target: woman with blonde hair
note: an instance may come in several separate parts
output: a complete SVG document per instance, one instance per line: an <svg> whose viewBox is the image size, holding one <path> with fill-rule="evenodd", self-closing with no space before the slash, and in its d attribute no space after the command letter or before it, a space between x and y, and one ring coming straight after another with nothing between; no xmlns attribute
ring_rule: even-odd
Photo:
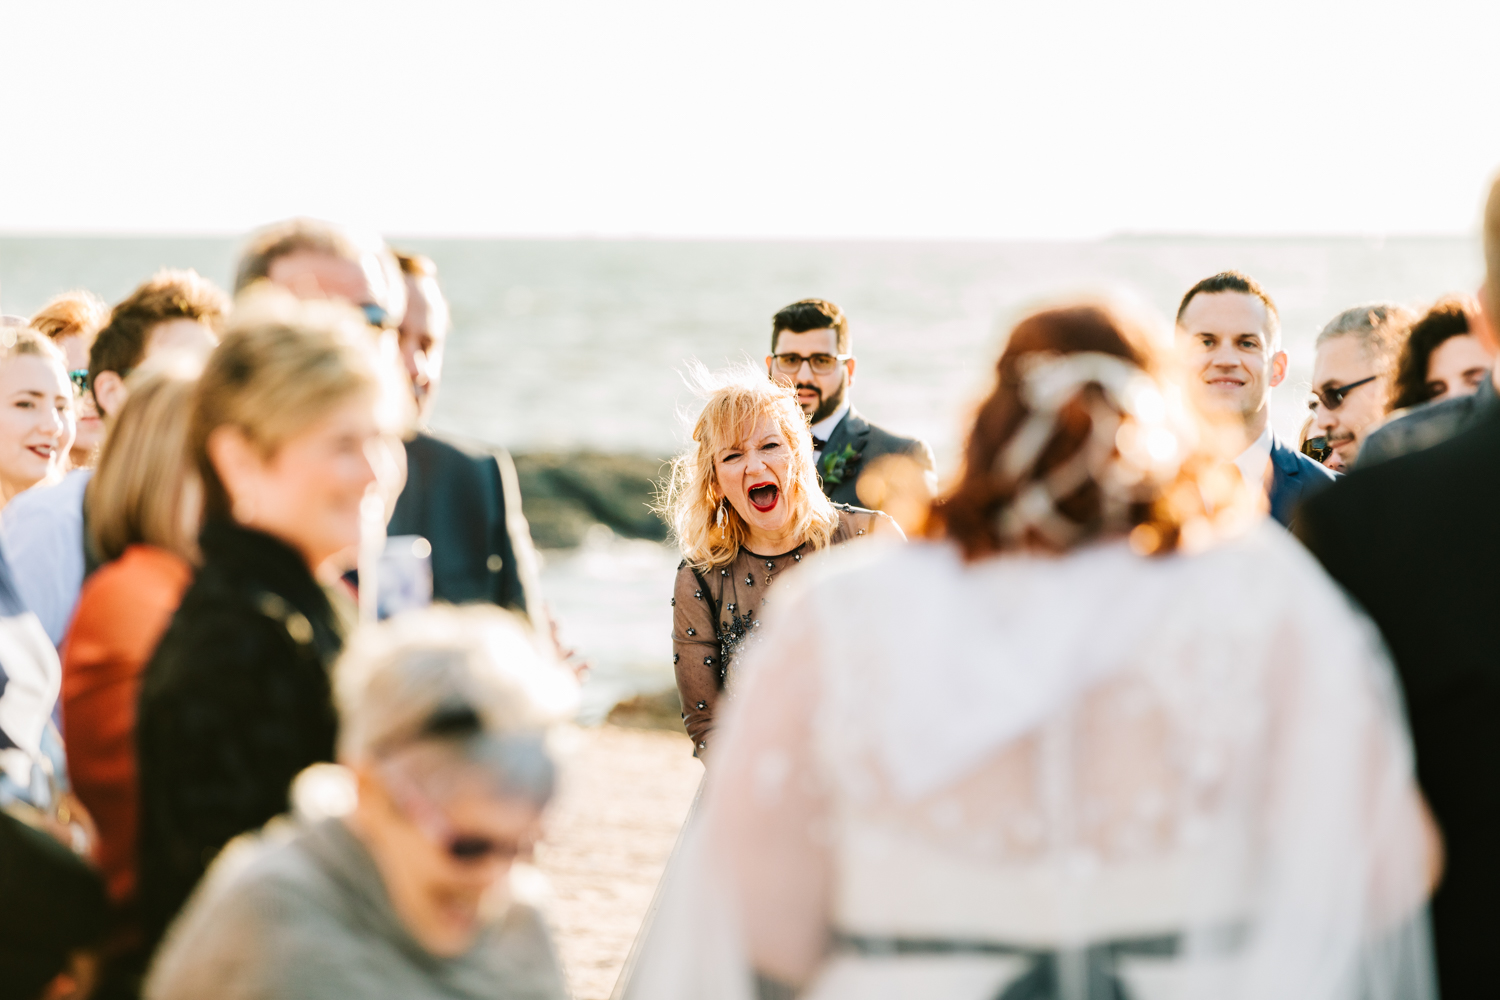
<svg viewBox="0 0 1500 1000"><path fill-rule="evenodd" d="M360 543L361 504L376 483L382 450L401 398L385 375L367 326L355 310L329 302L299 302L268 292L260 301L242 302L200 376L193 398L187 443L203 488L202 564L144 674L138 722L140 785L140 901L148 940L159 936L223 843L282 812L291 778L310 764L332 760L336 725L327 672L342 646L353 608L337 588L343 555Z"/></svg>
<svg viewBox="0 0 1500 1000"><path fill-rule="evenodd" d="M660 1000L708 997L895 998L1035 1000L1190 997L1427 1000L1434 995L1423 902L1439 871L1436 837L1423 811L1397 685L1377 632L1291 536L1258 513L1233 468L1206 454L1165 359L1165 336L1113 308L1082 303L1037 312L1017 324L997 365L997 386L976 415L959 483L933 506L928 539L910 546L832 553L777 596L786 602L758 647L715 750L698 825L671 874L634 976L635 995Z"/></svg>
<svg viewBox="0 0 1500 1000"><path fill-rule="evenodd" d="M674 589L673 659L686 728L700 757L708 748L718 697L732 681L735 659L752 636L774 580L815 552L865 535L904 536L888 515L828 501L819 486L806 417L791 390L748 368L714 375L699 367L692 376L706 403L692 430L693 445L675 460L663 507L683 553Z"/></svg>
<svg viewBox="0 0 1500 1000"><path fill-rule="evenodd" d="M100 453L98 467L87 489L89 542L96 558L104 564L86 580L62 652L62 716L68 739L70 770L76 793L94 817L98 830L97 857L116 916L117 932L128 937L135 894L138 808L135 738L136 707L142 673L192 578L201 510L201 490L186 442L196 370L141 371L130 379L130 395Z"/></svg>
<svg viewBox="0 0 1500 1000"><path fill-rule="evenodd" d="M41 482L55 480L63 473L76 431L73 391L62 354L50 341L32 329L0 328L0 508L19 493Z"/></svg>

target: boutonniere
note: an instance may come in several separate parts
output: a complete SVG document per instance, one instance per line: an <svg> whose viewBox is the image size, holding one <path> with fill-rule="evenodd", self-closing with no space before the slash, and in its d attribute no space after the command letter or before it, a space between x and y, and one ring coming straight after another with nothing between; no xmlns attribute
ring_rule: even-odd
<svg viewBox="0 0 1500 1000"><path fill-rule="evenodd" d="M822 462L824 468L823 479L828 486L837 486L843 483L859 464L862 455L850 444L846 443L841 451L835 453L825 452Z"/></svg>

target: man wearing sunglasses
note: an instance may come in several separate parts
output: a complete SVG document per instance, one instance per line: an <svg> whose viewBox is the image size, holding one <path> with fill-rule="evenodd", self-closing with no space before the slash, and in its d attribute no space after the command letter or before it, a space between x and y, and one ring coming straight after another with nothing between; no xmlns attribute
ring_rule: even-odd
<svg viewBox="0 0 1500 1000"><path fill-rule="evenodd" d="M1378 428L1384 420L1395 363L1416 315L1402 306L1390 303L1374 303L1345 310L1327 323L1316 339L1311 405L1316 430L1326 438L1332 453L1325 464L1338 471L1346 471L1354 465L1366 435Z"/></svg>
<svg viewBox="0 0 1500 1000"><path fill-rule="evenodd" d="M260 281L269 281L304 299L340 299L361 308L372 328L396 339L418 413L418 429L405 442L406 482L389 520L390 535L419 535L430 542L434 600L455 604L487 602L539 617L543 612L534 591L534 553L509 455L501 451L460 445L425 430L441 370L441 346L448 330L448 313L431 260L405 255L405 265L380 239L360 237L331 223L296 218L266 228L252 236L237 270L236 293Z"/></svg>
<svg viewBox="0 0 1500 1000"><path fill-rule="evenodd" d="M1378 626L1400 679L1420 787L1444 836L1445 869L1431 901L1430 914L1440 993L1444 1000L1486 1000L1496 995L1495 942L1500 939L1500 850L1500 644L1495 627L1500 594L1500 407L1488 406L1449 440L1366 467L1362 460L1351 474L1303 507L1297 531L1314 555ZM1500 182L1498 178L1490 192L1483 227L1487 277L1479 299L1491 329L1500 315ZM1368 375L1357 370L1330 374L1340 384Z"/></svg>
<svg viewBox="0 0 1500 1000"><path fill-rule="evenodd" d="M1272 299L1253 278L1232 270L1201 280L1186 293L1179 307L1175 324L1177 344L1186 361L1193 388L1201 406L1209 415L1222 417L1243 428L1242 450L1235 462L1247 484L1266 493L1272 517L1288 526L1301 499L1332 481L1334 474L1276 437L1270 424L1270 392L1286 378L1287 354L1281 349L1279 315Z"/></svg>
<svg viewBox="0 0 1500 1000"><path fill-rule="evenodd" d="M925 441L898 436L870 423L853 408L849 398L857 363L852 352L848 319L834 303L819 299L804 299L786 307L774 314L771 353L765 358L770 378L796 388L798 401L809 420L814 442L815 462L825 494L835 502L867 507L879 507L880 497L861 495L859 485L860 475L885 456L902 456L914 463L929 495L935 491L936 479L934 453Z"/></svg>

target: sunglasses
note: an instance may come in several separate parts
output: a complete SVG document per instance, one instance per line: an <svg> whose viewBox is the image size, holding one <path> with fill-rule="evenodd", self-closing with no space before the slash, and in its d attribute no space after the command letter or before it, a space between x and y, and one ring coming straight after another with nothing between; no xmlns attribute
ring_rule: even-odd
<svg viewBox="0 0 1500 1000"><path fill-rule="evenodd" d="M440 808L411 784L387 772L385 776L387 788L396 807L426 838L437 846L450 860L463 865L473 865L492 860L501 862L512 861L528 849L530 845L480 834L466 833L456 830Z"/></svg>
<svg viewBox="0 0 1500 1000"><path fill-rule="evenodd" d="M1379 375L1373 375L1363 379L1340 386L1311 390L1317 401L1330 411L1338 409L1352 390L1377 379ZM1309 409L1313 406L1313 402L1309 402Z"/></svg>
<svg viewBox="0 0 1500 1000"><path fill-rule="evenodd" d="M87 393L89 388L88 368L71 370L68 374L69 378L75 389L75 394L80 397Z"/></svg>
<svg viewBox="0 0 1500 1000"><path fill-rule="evenodd" d="M392 315L383 307L375 303L364 303L358 307L364 315L367 322L370 326L379 329L392 329L397 325L394 321Z"/></svg>
<svg viewBox="0 0 1500 1000"><path fill-rule="evenodd" d="M824 353L816 353L810 356L793 353L774 354L775 367L784 374L796 374L805 362L815 374L826 375L834 371L838 364L851 358L852 354L835 355Z"/></svg>
<svg viewBox="0 0 1500 1000"><path fill-rule="evenodd" d="M1325 435L1316 437L1311 437L1304 441L1301 447L1301 452L1321 464L1326 461L1333 450Z"/></svg>

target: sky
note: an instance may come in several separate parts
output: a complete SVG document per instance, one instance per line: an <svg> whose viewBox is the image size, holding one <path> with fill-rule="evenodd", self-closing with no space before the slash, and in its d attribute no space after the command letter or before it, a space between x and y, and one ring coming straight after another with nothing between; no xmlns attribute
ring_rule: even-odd
<svg viewBox="0 0 1500 1000"><path fill-rule="evenodd" d="M236 233L285 215L308 214L402 235L978 240L1085 239L1120 233L1385 234L1472 232L1500 152L1500 2L1254 2L881 2L646 0L511 2L264 0L255 4L131 0L0 1L0 233Z"/></svg>

